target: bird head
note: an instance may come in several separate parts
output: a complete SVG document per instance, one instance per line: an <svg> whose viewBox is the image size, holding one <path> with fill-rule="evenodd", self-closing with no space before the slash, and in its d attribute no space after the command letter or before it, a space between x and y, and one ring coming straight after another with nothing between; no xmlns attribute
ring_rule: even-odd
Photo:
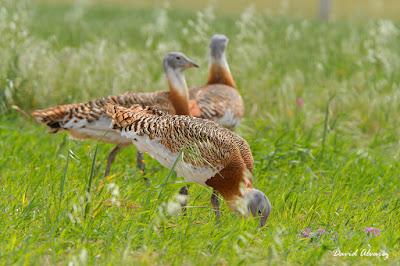
<svg viewBox="0 0 400 266"><path fill-rule="evenodd" d="M210 52L210 56L213 58L218 59L224 56L225 50L228 44L229 40L225 35L220 34L216 34L212 36L211 41L209 46Z"/></svg>
<svg viewBox="0 0 400 266"><path fill-rule="evenodd" d="M164 70L168 73L168 70L178 71L180 72L186 69L193 67L199 67L195 62L182 53L180 52L171 52L167 54L166 54L163 61Z"/></svg>
<svg viewBox="0 0 400 266"><path fill-rule="evenodd" d="M245 204L244 213L246 216L250 214L255 217L259 217L260 219L260 227L264 226L270 213L271 209L272 208L269 200L263 192L259 190L253 188L249 190L244 194L244 202Z"/></svg>

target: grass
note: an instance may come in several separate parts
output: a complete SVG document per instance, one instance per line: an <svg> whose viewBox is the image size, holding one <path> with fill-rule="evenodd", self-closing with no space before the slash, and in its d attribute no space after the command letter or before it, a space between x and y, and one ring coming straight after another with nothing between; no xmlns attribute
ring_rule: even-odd
<svg viewBox="0 0 400 266"><path fill-rule="evenodd" d="M7 264L175 264L216 265L313 264L398 264L400 245L399 134L400 88L399 23L387 20L352 21L347 20L324 23L310 19L265 16L252 9L247 9L238 15L218 15L210 8L197 13L161 8L155 9L102 6L96 7L77 5L31 5L24 2L3 0L0 16L0 102L2 113L0 120L0 264ZM257 229L257 220L237 217L223 204L221 224L216 224L209 200L211 190L194 184L190 186L190 207L186 215L170 216L167 209L184 182L146 156L147 176L151 182L149 187L136 169L134 148L125 149L116 160L110 177L103 179L106 155L113 146L92 141L80 142L72 140L63 134L49 135L44 128L14 112L11 106L16 105L26 110L62 103L81 101L99 96L131 90L154 90L166 87L161 68L161 58L167 50L180 50L199 61L203 69L187 72L188 84L202 84L207 76L207 41L214 32L223 32L231 38L228 53L231 68L246 103L246 117L238 131L250 144L255 158L255 186L267 194L274 206L266 228ZM371 257L333 257L336 249L346 252L369 250L373 252L386 251L390 259ZM380 228L380 237L366 234L365 227ZM307 238L307 228L313 231Z"/></svg>

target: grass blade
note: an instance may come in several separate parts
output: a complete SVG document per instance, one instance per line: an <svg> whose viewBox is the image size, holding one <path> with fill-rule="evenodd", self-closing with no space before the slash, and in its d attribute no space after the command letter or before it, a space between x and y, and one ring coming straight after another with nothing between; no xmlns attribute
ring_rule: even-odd
<svg viewBox="0 0 400 266"><path fill-rule="evenodd" d="M182 156L182 150L181 150L178 155L177 158L174 163L168 174L161 185L161 189L158 195L157 200L157 204L161 196L163 191L169 179L172 175L177 164L181 158Z"/></svg>
<svg viewBox="0 0 400 266"><path fill-rule="evenodd" d="M89 211L90 205L90 201L89 197L90 197L91 188L95 170L95 166L96 158L98 150L98 144L96 144L96 146L92 161L90 175L88 180L87 185L85 192L86 192L86 196L85 199L86 199L84 215L84 218L85 220Z"/></svg>
<svg viewBox="0 0 400 266"><path fill-rule="evenodd" d="M335 97L334 94L332 97L331 95L327 102L325 112L324 126L323 135L321 142L321 147L320 158L322 159L324 155L326 142L327 132L328 134L328 129L329 115L330 105L332 101Z"/></svg>
<svg viewBox="0 0 400 266"><path fill-rule="evenodd" d="M61 175L60 186L59 204L60 207L63 198L64 192L65 182L68 170L69 165L70 151L69 149L67 152L67 158L63 173L62 177Z"/></svg>

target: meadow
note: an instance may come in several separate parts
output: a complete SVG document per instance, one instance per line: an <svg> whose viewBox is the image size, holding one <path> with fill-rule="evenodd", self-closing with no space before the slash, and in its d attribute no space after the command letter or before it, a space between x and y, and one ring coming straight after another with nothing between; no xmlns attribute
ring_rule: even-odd
<svg viewBox="0 0 400 266"><path fill-rule="evenodd" d="M150 8L121 5L88 5L83 2L54 4L42 0L40 4L24 1L0 0L0 265L39 265L125 265L291 265L296 264L327 265L398 265L400 260L400 22L395 19L343 19L323 22L313 18L270 15L252 6L237 13L220 13L211 6L198 10L176 9L166 4ZM65 134L49 135L45 127L37 124L22 113L57 104L85 101L97 97L129 91L151 91L167 88L160 60L170 50L182 51L199 63L201 69L188 71L186 76L189 86L203 85L207 76L207 53L209 38L215 33L224 33L229 37L228 58L232 72L246 105L246 116L237 132L249 142L255 159L255 186L266 193L274 207L265 228L257 228L257 219L243 219L231 213L223 202L222 220L217 224L209 200L211 190L194 184L190 186L190 205L186 216L169 214L176 195L184 181L149 157L145 157L149 186L135 167L135 147L123 150L113 166L111 176L103 178L106 156L112 145L88 141L82 142L71 139ZM386 253L389 257L361 256L361 250ZM338 252L358 252L358 256L333 256Z"/></svg>

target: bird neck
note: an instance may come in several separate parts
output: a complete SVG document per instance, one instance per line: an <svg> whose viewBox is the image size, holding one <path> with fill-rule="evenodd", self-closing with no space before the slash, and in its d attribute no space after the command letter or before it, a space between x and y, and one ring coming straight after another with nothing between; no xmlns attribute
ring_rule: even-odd
<svg viewBox="0 0 400 266"><path fill-rule="evenodd" d="M185 78L181 70L166 69L166 74L169 87L169 98L175 110L175 114L180 115L189 115L189 101L188 90Z"/></svg>
<svg viewBox="0 0 400 266"><path fill-rule="evenodd" d="M218 57L210 56L209 75L207 85L216 84L223 84L231 87L236 88L236 84L230 71L230 69L228 63L226 59L225 53L222 54L222 55Z"/></svg>
<svg viewBox="0 0 400 266"><path fill-rule="evenodd" d="M251 201L251 197L250 196L253 189L254 188L242 188L242 192L241 196L237 197L232 200L228 202L230 208L241 214L241 215L246 217L250 214L248 206L249 206L249 202Z"/></svg>
<svg viewBox="0 0 400 266"><path fill-rule="evenodd" d="M220 194L226 201L232 209L237 209L236 207L237 203L241 201L248 190L252 189L251 173L246 167L239 163L235 162L232 162L214 176L206 181L206 185L210 186Z"/></svg>

